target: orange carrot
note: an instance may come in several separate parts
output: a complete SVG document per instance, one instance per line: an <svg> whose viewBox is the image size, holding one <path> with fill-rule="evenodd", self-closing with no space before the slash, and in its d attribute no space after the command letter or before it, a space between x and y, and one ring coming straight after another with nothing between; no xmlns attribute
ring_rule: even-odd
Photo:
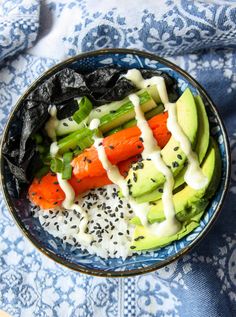
<svg viewBox="0 0 236 317"><path fill-rule="evenodd" d="M40 181L38 178L34 178L33 182L30 186L28 192L30 200L36 205L40 206L43 209L56 208L54 207L60 206L64 199L65 199L65 195L61 188L60 187L56 175L51 173L47 173L49 174L43 176Z"/></svg>
<svg viewBox="0 0 236 317"><path fill-rule="evenodd" d="M47 209L54 208L61 205L66 196L60 187L56 175L52 173L48 173L48 174L42 177L41 180L35 178L33 182L29 188L28 194L30 199L34 204L39 206L43 209ZM75 192L76 196L90 189L104 186L112 183L109 179L106 174L98 177L89 177L79 180L73 175L69 181ZM139 158L139 156L135 156L125 161L120 162L118 165L120 171L123 176L127 176L127 174L132 164L136 162Z"/></svg>
<svg viewBox="0 0 236 317"><path fill-rule="evenodd" d="M135 127L127 128L105 138L104 137L103 144L107 157L112 164L116 164L129 158L141 153L143 150L143 144L140 138L141 133L138 127L136 125ZM82 179L88 177L100 176L106 173L98 157L96 148L92 146L76 157L71 163L73 169L73 173L78 179ZM168 130L166 125L168 114L167 112L157 115L148 121L149 125L153 132L153 134L161 148L165 146L168 141L170 137L170 133Z"/></svg>

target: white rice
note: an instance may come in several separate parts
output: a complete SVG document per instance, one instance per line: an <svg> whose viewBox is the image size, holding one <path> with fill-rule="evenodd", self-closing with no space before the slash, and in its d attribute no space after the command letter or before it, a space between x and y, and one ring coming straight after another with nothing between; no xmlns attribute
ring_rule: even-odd
<svg viewBox="0 0 236 317"><path fill-rule="evenodd" d="M124 259L132 253L130 249L134 228L135 227L128 222L134 215L128 202L126 199L118 197L118 187L115 185L109 185L104 187L89 191L83 194L75 200L83 207L89 218L88 227L88 233L91 234L92 240L89 244L78 240L78 229L80 221L80 216L76 211L66 210L62 208L57 208L50 210L41 210L34 207L35 215L39 220L43 228L52 235L61 239L64 243L68 243L83 250L87 250L91 254L95 254L106 259L110 257L121 257Z"/></svg>

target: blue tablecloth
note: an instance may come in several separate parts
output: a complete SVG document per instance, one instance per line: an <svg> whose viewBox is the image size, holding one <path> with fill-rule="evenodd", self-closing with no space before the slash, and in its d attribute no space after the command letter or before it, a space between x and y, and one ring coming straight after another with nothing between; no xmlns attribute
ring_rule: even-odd
<svg viewBox="0 0 236 317"><path fill-rule="evenodd" d="M134 317L164 316L199 317L205 316L216 317L225 317L236 316L236 147L236 1L148 0L127 1L123 0L96 1L90 0L65 1L9 0L2 0L0 6L0 127L1 131L16 100L26 89L29 84L43 72L58 61L79 52L108 47L125 47L141 49L163 55L185 69L205 87L218 107L224 119L232 147L232 171L231 186L221 214L213 228L204 240L191 252L180 260L154 273L137 277L121 279L96 278L76 273L57 265L42 255L22 236L9 214L2 199L0 201L0 308L15 317L83 317L95 316L102 317Z"/></svg>

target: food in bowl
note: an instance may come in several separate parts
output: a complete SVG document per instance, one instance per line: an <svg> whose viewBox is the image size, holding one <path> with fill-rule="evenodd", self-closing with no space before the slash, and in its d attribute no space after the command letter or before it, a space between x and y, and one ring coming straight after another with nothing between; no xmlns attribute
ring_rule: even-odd
<svg viewBox="0 0 236 317"><path fill-rule="evenodd" d="M64 69L50 78L32 92L25 101L25 106L20 114L22 125L13 131L3 149L11 171L15 176L19 196L23 185L28 184L28 197L32 203L32 210L44 229L52 235L61 239L62 243L68 243L104 258L115 257L125 258L135 252L139 252L161 247L181 238L197 227L210 199L216 191L220 179L221 161L217 144L210 135L208 118L200 95L194 96L188 87L180 96L174 79L164 72L132 69L128 70L109 68L99 68L92 73L80 74L71 69Z"/></svg>

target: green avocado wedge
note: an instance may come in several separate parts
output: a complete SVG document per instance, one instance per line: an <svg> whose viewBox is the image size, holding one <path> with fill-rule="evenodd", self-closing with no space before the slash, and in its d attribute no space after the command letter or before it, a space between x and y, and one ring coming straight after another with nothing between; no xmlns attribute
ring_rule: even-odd
<svg viewBox="0 0 236 317"><path fill-rule="evenodd" d="M141 225L136 225L132 245L135 250L145 250L163 246L173 241L181 238L185 235L191 232L194 228L198 226L200 219L206 208L210 199L217 189L220 180L221 166L221 160L218 147L215 141L212 138L204 161L202 165L203 174L208 177L208 184L202 190L195 190L187 186L185 188L173 195L173 199L176 213L176 217L182 224L182 229L177 234L167 237L161 237L153 234L148 227L145 227ZM148 219L150 223L165 221L162 202L160 199L156 204L157 205L152 206L148 214ZM143 239L139 239L140 235Z"/></svg>
<svg viewBox="0 0 236 317"><path fill-rule="evenodd" d="M198 120L198 124L197 141L194 150L198 156L199 162L201 164L206 154L208 148L209 142L209 123L207 115L204 104L200 96L199 95L194 97L195 103L197 107ZM163 190L163 186L159 186L159 187L152 191L152 192L136 197L135 200L139 203L150 202L155 201L161 198ZM180 172L175 178L175 182L174 189L176 189L183 184L184 184L184 177L187 167L184 167Z"/></svg>
<svg viewBox="0 0 236 317"><path fill-rule="evenodd" d="M156 189L164 183L165 179L164 175L158 171L152 161L145 160L140 163L134 164L132 169L130 169L129 173L126 179L130 186L130 194L135 198L151 192ZM189 88L187 88L181 96L176 102L177 112L177 116L179 124L190 141L194 149L197 138L198 120L197 109L194 98ZM178 174L184 166L184 164L186 161L186 156L180 148L178 143L172 136L167 144L161 151L162 156L164 161L165 161L166 165L170 166L172 172L175 177Z"/></svg>

